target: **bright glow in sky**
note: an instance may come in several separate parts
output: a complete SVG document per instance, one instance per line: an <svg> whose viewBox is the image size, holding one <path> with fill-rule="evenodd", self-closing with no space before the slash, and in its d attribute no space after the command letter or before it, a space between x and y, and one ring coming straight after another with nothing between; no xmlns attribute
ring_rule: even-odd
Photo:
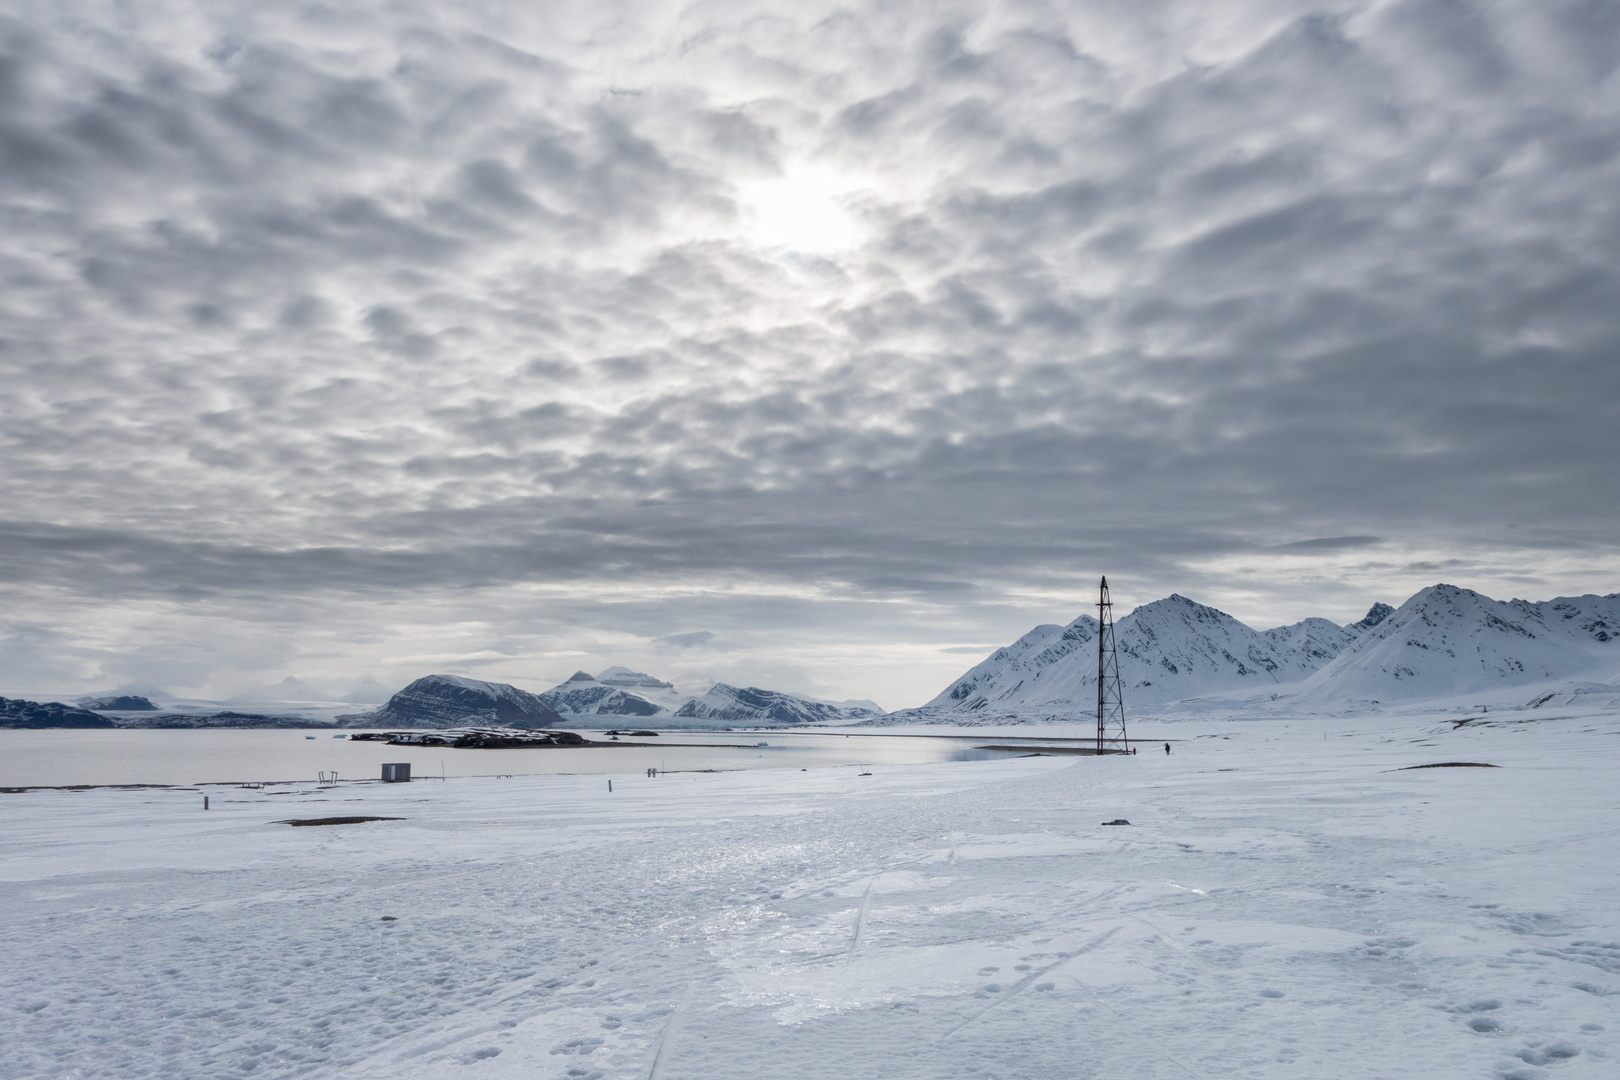
<svg viewBox="0 0 1620 1080"><path fill-rule="evenodd" d="M827 256L853 247L862 239L859 225L847 207L849 198L861 186L849 177L820 166L791 166L782 176L742 185L742 196L745 237L756 247Z"/></svg>

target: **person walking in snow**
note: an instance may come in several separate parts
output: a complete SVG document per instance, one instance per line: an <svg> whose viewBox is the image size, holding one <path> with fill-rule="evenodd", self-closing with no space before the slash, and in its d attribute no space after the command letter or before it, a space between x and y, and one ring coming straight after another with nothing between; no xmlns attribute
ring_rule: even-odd
<svg viewBox="0 0 1620 1080"><path fill-rule="evenodd" d="M1165 752L1168 756L1171 751L1170 744L1167 742L1165 745Z"/></svg>

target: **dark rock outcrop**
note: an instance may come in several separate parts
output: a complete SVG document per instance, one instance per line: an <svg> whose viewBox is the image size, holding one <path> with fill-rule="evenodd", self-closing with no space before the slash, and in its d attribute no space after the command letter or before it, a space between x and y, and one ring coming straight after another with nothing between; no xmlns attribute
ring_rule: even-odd
<svg viewBox="0 0 1620 1080"><path fill-rule="evenodd" d="M1371 629L1384 621L1397 610L1387 603L1375 602L1361 621L1349 625L1347 629L1358 633Z"/></svg>
<svg viewBox="0 0 1620 1080"><path fill-rule="evenodd" d="M0 728L44 729L51 728L114 728L118 726L112 720L87 710L59 702L38 703L19 699L0 698Z"/></svg>

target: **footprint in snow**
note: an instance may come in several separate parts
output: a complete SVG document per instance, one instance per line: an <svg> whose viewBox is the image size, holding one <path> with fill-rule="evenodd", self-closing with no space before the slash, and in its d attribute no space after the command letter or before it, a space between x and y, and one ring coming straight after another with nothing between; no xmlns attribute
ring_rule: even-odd
<svg viewBox="0 0 1620 1080"><path fill-rule="evenodd" d="M605 1040L597 1037L579 1037L567 1041L558 1045L549 1052L553 1055L570 1055L577 1054L581 1056L589 1055L604 1045Z"/></svg>
<svg viewBox="0 0 1620 1080"><path fill-rule="evenodd" d="M1558 1042L1549 1045L1527 1048L1518 1052L1516 1056L1526 1063L1535 1066L1540 1066L1567 1061L1579 1055L1579 1049L1567 1043Z"/></svg>

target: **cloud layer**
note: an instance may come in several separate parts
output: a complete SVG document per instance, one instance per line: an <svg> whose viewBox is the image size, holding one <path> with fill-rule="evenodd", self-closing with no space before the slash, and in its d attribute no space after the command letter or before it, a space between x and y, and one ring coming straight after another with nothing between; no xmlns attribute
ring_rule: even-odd
<svg viewBox="0 0 1620 1080"><path fill-rule="evenodd" d="M896 707L932 696L970 649L1076 613L1101 571L1129 603L1181 590L1262 625L1319 613L1342 619L1443 577L1502 595L1620 589L1615 460L1620 460L1620 18L1607 3L981 5L617 4L196 5L13 4L0 33L0 683L70 688L146 676L216 693L282 673L395 677L450 667L537 682L613 661L693 667Z"/></svg>

